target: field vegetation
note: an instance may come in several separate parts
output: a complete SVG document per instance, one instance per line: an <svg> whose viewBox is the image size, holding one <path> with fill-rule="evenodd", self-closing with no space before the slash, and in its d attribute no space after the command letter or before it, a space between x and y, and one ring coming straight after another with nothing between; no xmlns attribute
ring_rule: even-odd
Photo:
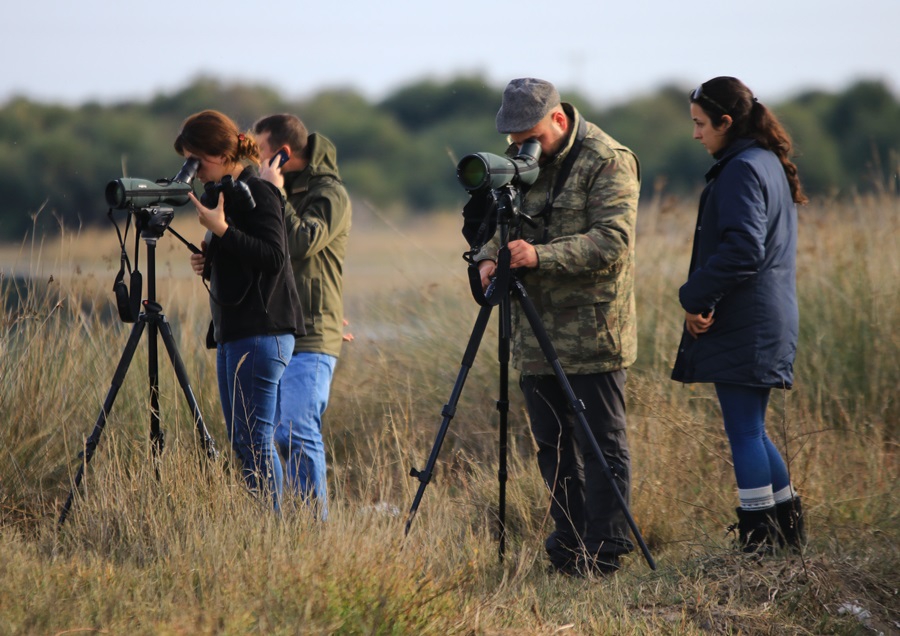
<svg viewBox="0 0 900 636"><path fill-rule="evenodd" d="M667 379L682 326L676 291L688 268L695 204L660 196L646 197L640 209L637 253L640 356L628 379L629 432L634 468L633 513L659 567L653 572L636 552L615 577L575 579L549 573L541 549L551 521L520 396L512 381L506 552L501 562L497 542L497 332L492 319L410 533L404 538L404 522L419 483L407 474L427 461L478 309L468 292L459 215L422 216L400 226L365 201L358 201L346 274L348 330L354 334L339 363L325 430L330 462L331 518L323 525L291 505L280 518L247 492L234 468L218 402L213 354L202 346L209 315L206 290L189 271L187 249L167 233L156 248L158 297L171 324L207 425L221 450L221 460L209 464L199 455L191 418L164 349L160 348L160 407L167 448L158 458L150 451L146 333L128 371L69 519L59 528L57 518L79 464L77 456L98 415L131 327L119 321L110 289L120 261L113 229L33 236L0 250L0 634L867 634L900 632L900 508L898 473L900 351L900 199L884 194L844 200L819 199L802 209L798 276L802 322L795 389L773 394L768 431L785 455L809 516L810 544L804 554L755 560L735 552L725 528L734 521L736 495L728 447L711 387L679 385ZM192 241L201 237L185 213L173 225Z"/></svg>

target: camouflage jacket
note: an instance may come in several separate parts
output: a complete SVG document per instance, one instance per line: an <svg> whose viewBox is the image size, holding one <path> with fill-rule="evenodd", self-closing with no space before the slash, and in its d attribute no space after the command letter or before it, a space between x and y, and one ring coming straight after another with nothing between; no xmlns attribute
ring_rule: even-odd
<svg viewBox="0 0 900 636"><path fill-rule="evenodd" d="M521 280L539 315L555 348L564 371L569 375L608 372L628 367L637 357L637 333L634 288L635 229L640 183L639 163L634 153L591 123L587 123L585 139L565 184L552 200L551 214L537 218L537 228L521 222L521 237L534 243L538 258L538 268L525 271ZM538 215L545 207L562 163L573 146L581 116L572 105L562 104L572 124L567 145L547 164L542 166L538 178L523 197L519 211L530 216ZM546 360L519 304L514 301L512 315L513 329L512 348L514 366L525 374L552 374L553 370ZM476 257L496 259L499 244L496 236ZM546 243L542 243L545 224L548 231ZM514 155L517 147L513 146L506 153Z"/></svg>
<svg viewBox="0 0 900 636"><path fill-rule="evenodd" d="M339 357L342 345L343 327L343 311L342 288L343 265L351 224L351 202L339 176L335 147L327 138L317 133L311 133L308 140L309 164L303 171L285 173L284 189L288 202L285 212L285 217L291 261L305 320L306 336L296 339L295 352L324 353Z"/></svg>

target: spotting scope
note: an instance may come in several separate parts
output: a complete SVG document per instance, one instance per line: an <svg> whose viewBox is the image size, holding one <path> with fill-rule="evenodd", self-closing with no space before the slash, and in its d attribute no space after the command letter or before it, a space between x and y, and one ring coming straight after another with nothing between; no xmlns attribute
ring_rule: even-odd
<svg viewBox="0 0 900 636"><path fill-rule="evenodd" d="M460 183L467 191L472 192L488 189L496 189L510 183L514 185L532 185L539 175L538 160L542 150L537 139L531 138L523 143L515 157L511 158L484 152L467 155L460 160L457 167L457 177Z"/></svg>
<svg viewBox="0 0 900 636"><path fill-rule="evenodd" d="M187 159L178 174L172 179L164 179L153 181L137 178L122 178L109 182L105 191L105 197L108 204L115 209L142 208L159 205L183 206L189 202L188 193L193 191L191 183L199 167L199 160L194 157Z"/></svg>

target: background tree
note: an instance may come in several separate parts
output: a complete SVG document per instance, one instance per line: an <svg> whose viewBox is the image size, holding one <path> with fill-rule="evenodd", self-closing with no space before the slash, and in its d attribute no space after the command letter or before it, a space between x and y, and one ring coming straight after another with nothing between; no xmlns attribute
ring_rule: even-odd
<svg viewBox="0 0 900 636"><path fill-rule="evenodd" d="M124 175L154 180L175 175L181 163L171 146L181 122L190 114L206 108L222 110L248 129L259 116L275 112L297 113L313 131L321 131L336 143L342 174L351 194L400 214L460 208L468 197L454 177L458 159L472 152L502 153L506 143L493 127L503 88L476 74L445 80L417 80L374 103L352 89L327 90L302 100L287 100L272 87L261 85L224 84L214 78L200 77L176 92L158 94L146 102L90 103L75 107L38 103L23 97L12 98L0 107L0 238L19 240L32 226L32 219L39 209L39 230L52 230L59 222L70 226L102 222L108 208L103 195L107 182ZM783 120L796 141L797 160L807 191L814 196L840 196L895 187L900 143L900 102L882 82L868 80L855 83L839 94L810 90L782 103L768 104ZM600 110L580 93L564 92L562 97L637 153L642 165L644 194L695 195L711 162L708 154L692 139L686 87L670 85L622 104Z"/></svg>

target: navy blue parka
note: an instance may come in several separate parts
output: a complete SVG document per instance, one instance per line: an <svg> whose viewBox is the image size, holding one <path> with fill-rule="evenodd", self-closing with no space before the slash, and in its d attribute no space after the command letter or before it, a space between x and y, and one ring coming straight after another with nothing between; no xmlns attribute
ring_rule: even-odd
<svg viewBox="0 0 900 636"><path fill-rule="evenodd" d="M761 387L791 388L799 327L796 285L797 212L782 165L777 156L751 139L737 139L715 156L717 161L706 174L707 184L701 196L688 281L679 290L680 303L686 312L696 314L713 311L714 322L707 332L695 339L684 329L671 379L684 382L716 382Z"/></svg>

